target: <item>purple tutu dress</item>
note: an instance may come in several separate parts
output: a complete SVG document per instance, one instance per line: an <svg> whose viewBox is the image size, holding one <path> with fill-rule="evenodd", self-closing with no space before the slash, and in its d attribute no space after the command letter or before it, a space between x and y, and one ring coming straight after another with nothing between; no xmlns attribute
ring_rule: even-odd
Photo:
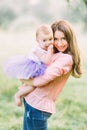
<svg viewBox="0 0 87 130"><path fill-rule="evenodd" d="M4 66L4 70L7 75L11 77L15 77L19 79L27 79L36 77L44 74L44 72L47 67L47 65L39 60L37 56L32 52L34 52L34 48L33 50L30 54L29 57L23 56L16 56L11 58L6 62ZM40 48L37 50L39 51L41 50L41 53L42 51ZM46 51L43 52L44 53L46 53ZM37 49L36 47L35 49Z"/></svg>

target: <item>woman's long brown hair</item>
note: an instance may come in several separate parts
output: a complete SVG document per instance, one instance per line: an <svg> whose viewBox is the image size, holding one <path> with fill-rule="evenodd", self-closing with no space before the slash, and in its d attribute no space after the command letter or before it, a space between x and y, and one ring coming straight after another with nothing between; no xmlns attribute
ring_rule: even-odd
<svg viewBox="0 0 87 130"><path fill-rule="evenodd" d="M64 20L61 20L54 22L51 27L52 27L53 32L53 36L55 34L55 30L56 32L57 30L63 32L67 41L69 45L68 49L63 53L68 53L72 55L73 61L72 72L72 76L77 77L75 78L79 78L80 77L82 73L81 68L81 62L80 53L77 42L75 32L74 32L72 27L69 22L68 22ZM56 54L58 51L54 46L54 50Z"/></svg>

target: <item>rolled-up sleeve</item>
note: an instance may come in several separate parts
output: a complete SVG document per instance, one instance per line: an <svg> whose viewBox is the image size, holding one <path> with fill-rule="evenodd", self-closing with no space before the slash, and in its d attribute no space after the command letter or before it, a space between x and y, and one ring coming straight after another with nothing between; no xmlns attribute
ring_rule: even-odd
<svg viewBox="0 0 87 130"><path fill-rule="evenodd" d="M55 60L49 65L45 71L44 75L40 76L41 77L36 77L34 80L34 86L38 86L36 87L42 86L50 82L59 76L61 76L68 73L70 70L71 72L73 62L72 57L73 56L66 54L64 54L59 57L55 59L57 60Z"/></svg>

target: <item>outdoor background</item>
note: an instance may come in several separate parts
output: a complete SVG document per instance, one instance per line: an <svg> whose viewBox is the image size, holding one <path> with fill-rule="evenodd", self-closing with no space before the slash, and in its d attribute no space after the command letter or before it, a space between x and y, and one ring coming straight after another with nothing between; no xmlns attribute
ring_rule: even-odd
<svg viewBox="0 0 87 130"><path fill-rule="evenodd" d="M87 1L85 0L60 0L62 1L54 0L0 0L0 130L22 130L23 113L24 109L23 106L19 108L15 105L14 100L14 95L18 88L21 84L17 79L13 79L6 76L3 71L3 63L11 56L19 55L21 54L26 55L28 54L30 49L34 46L35 42L35 33L38 26L43 23L47 23L51 24L55 21L59 19L64 19L68 20L72 24L77 36L78 44L81 52L82 64L83 74L81 78L80 79L76 79L72 77L70 77L66 85L61 94L60 94L56 103L57 112L49 119L49 130L87 130Z"/></svg>

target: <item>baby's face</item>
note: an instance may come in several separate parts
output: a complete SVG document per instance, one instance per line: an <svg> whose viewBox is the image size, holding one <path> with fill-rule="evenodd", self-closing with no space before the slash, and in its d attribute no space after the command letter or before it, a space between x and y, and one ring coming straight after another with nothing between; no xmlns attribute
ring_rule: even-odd
<svg viewBox="0 0 87 130"><path fill-rule="evenodd" d="M49 46L53 44L53 34L54 33L50 32L47 34L45 34L41 32L39 35L38 39L38 43L41 48L45 50L47 50Z"/></svg>

